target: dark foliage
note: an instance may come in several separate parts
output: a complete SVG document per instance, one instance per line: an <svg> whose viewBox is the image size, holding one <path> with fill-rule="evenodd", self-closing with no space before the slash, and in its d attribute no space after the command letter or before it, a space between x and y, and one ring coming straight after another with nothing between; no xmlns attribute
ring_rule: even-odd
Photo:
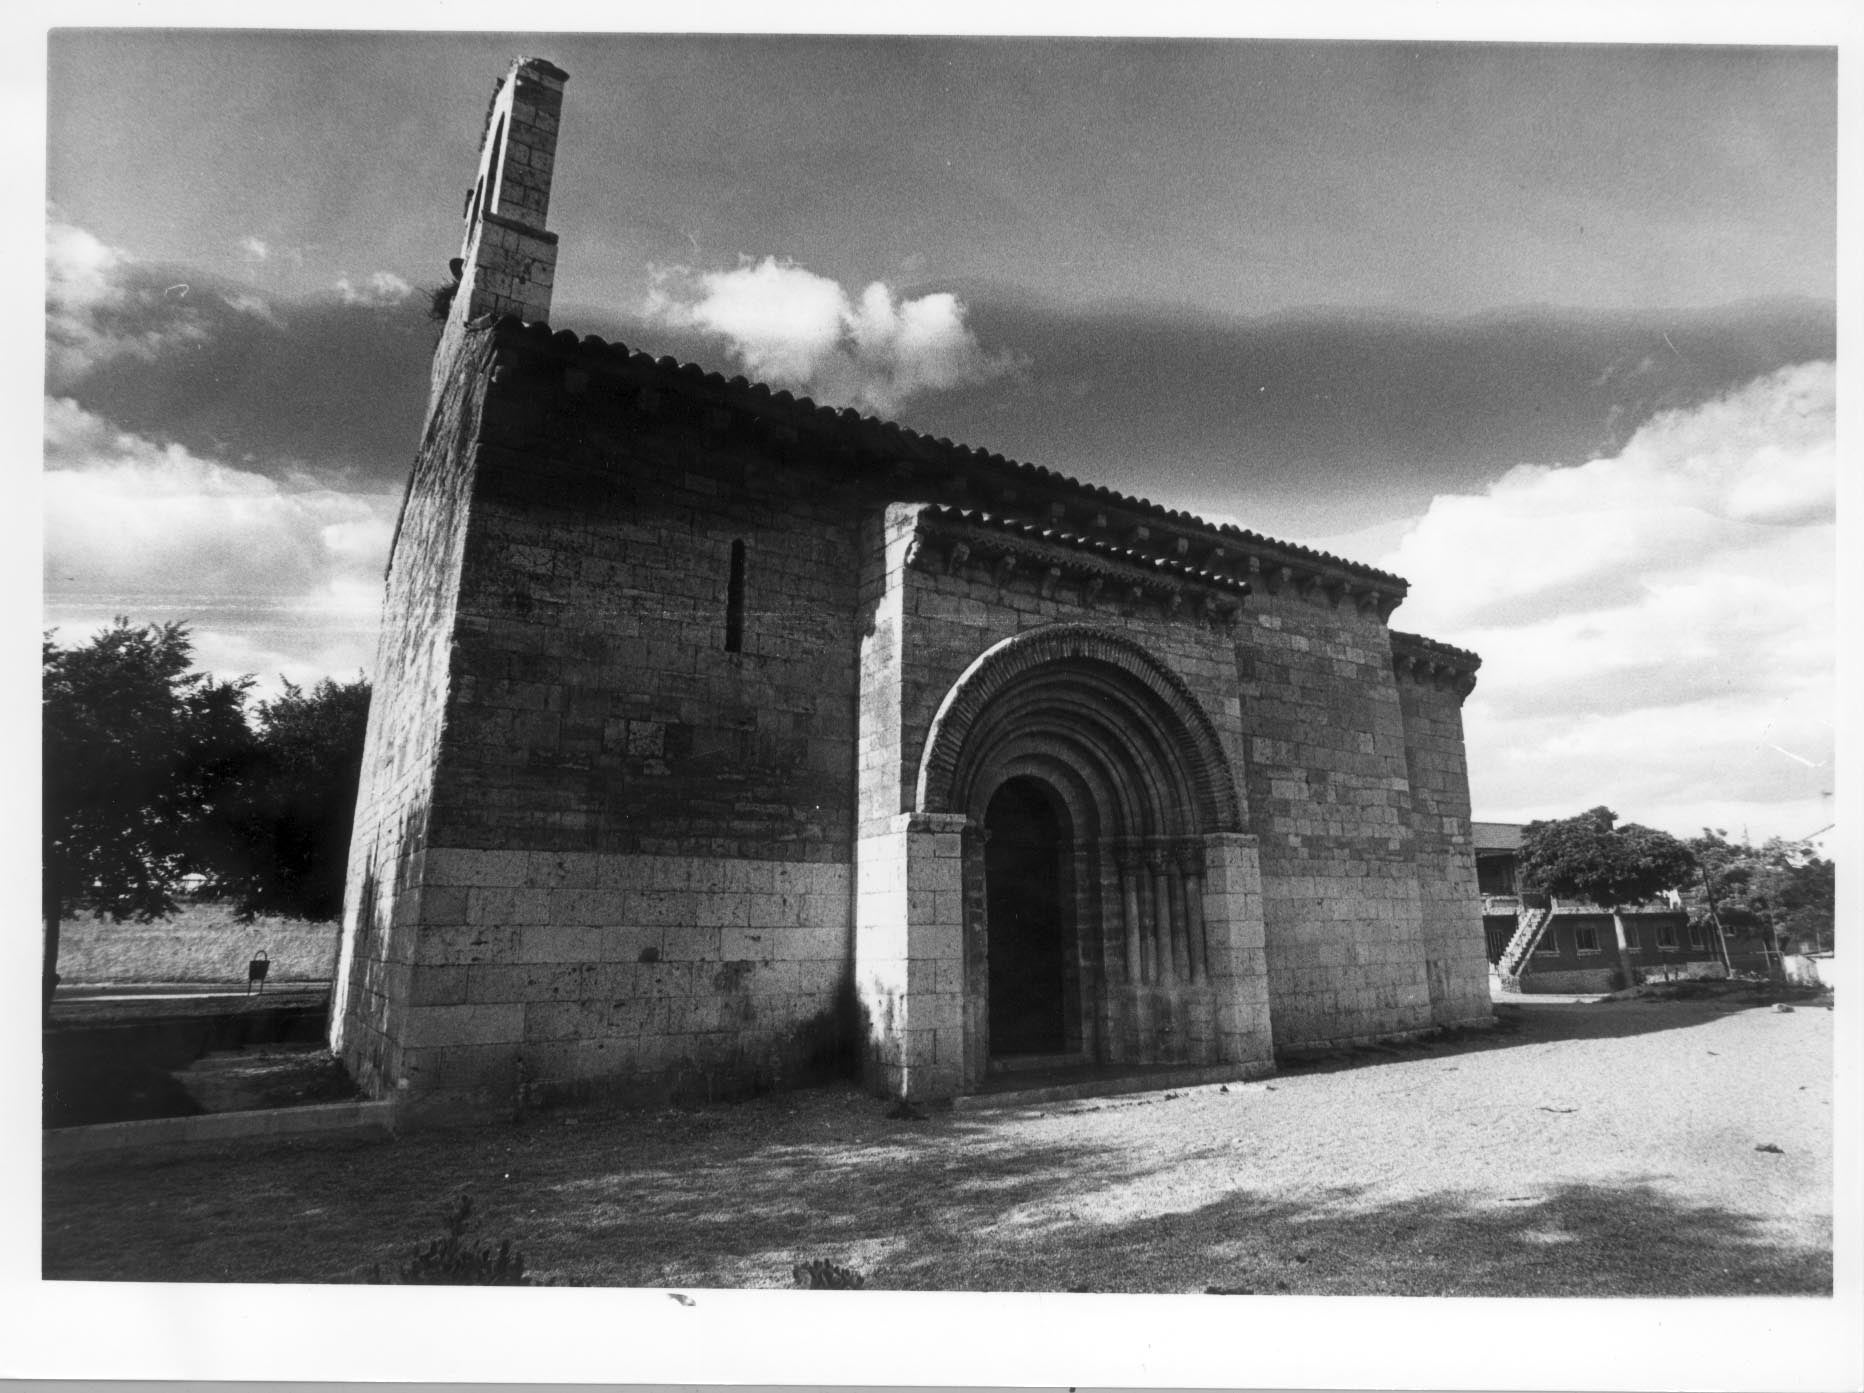
<svg viewBox="0 0 1864 1393"><path fill-rule="evenodd" d="M430 319L438 323L445 323L449 315L459 287L459 281L454 281L432 287L428 292L428 314Z"/></svg>
<svg viewBox="0 0 1864 1393"><path fill-rule="evenodd" d="M1524 830L1517 865L1525 888L1533 892L1590 900L1609 912L1685 886L1695 873L1695 862L1688 847L1669 834L1636 824L1617 825L1617 814L1602 806L1568 819L1531 822Z"/></svg>
<svg viewBox="0 0 1864 1393"><path fill-rule="evenodd" d="M525 1274L523 1255L513 1250L510 1240L502 1241L497 1250L474 1245L468 1236L472 1223L472 1200L470 1194L461 1193L444 1220L444 1235L416 1252L398 1267L395 1277L385 1278L378 1263L372 1274L372 1281L408 1285L450 1285L525 1286L534 1284Z"/></svg>
<svg viewBox="0 0 1864 1393"><path fill-rule="evenodd" d="M1774 838L1758 846L1729 842L1725 830L1708 829L1688 843L1699 870L1684 896L1693 923L1717 927L1728 935L1757 937L1768 950L1776 950L1789 940L1827 950L1835 948L1835 868L1833 862L1818 857L1808 845Z"/></svg>
<svg viewBox="0 0 1864 1393"><path fill-rule="evenodd" d="M360 776L371 691L368 682L360 677L346 684L324 679L308 692L287 681L282 696L258 705L256 737L237 797L226 809L223 847L209 890L235 899L245 914L266 913L316 920L335 918L341 913L348 851Z"/></svg>
<svg viewBox="0 0 1864 1393"><path fill-rule="evenodd" d="M42 907L46 928L44 994L48 1003L57 979L58 931L63 918L80 904L118 920L159 918L174 911L174 893L185 875L212 872L223 846L218 833L255 745L243 711L249 680L223 682L189 669L193 649L184 624L135 627L121 617L112 626L76 648L59 648L48 632L42 645L43 802L42 843Z"/></svg>
<svg viewBox="0 0 1864 1393"><path fill-rule="evenodd" d="M153 920L173 913L184 878L198 877L202 893L231 897L242 911L326 920L339 914L371 692L367 681L323 681L308 692L287 682L282 697L258 704L255 724L246 718L250 678L222 681L191 669L192 647L185 624L135 626L121 618L87 642L66 650L48 634L43 643L43 912L46 928L44 993L47 1004L56 985L59 930L63 919L80 906L115 919Z"/></svg>
<svg viewBox="0 0 1864 1393"><path fill-rule="evenodd" d="M859 1272L827 1259L819 1259L795 1265L791 1272L797 1288L813 1290L854 1290L863 1288L866 1280Z"/></svg>

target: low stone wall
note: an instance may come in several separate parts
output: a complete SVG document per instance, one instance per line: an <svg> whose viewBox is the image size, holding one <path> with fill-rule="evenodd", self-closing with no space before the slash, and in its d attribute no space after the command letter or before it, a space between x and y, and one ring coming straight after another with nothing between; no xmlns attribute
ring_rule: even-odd
<svg viewBox="0 0 1864 1393"><path fill-rule="evenodd" d="M257 1137L365 1136L387 1138L393 1133L393 1104L389 1102L347 1101L170 1117L47 1129L42 1134L43 1155L47 1164L105 1153L126 1153L140 1156L156 1150L215 1149L235 1140Z"/></svg>
<svg viewBox="0 0 1864 1393"><path fill-rule="evenodd" d="M61 926L58 970L65 985L149 983L223 983L244 988L250 961L262 951L270 964L266 983L329 981L334 972L341 927L336 922L262 918L243 923L228 905L210 902L185 903L173 917L151 922L116 922L88 914L71 918Z"/></svg>
<svg viewBox="0 0 1864 1393"><path fill-rule="evenodd" d="M1734 973L1766 977L1773 975L1776 958L1771 958L1766 952L1750 950L1748 951L1731 951L1729 955L1730 965Z"/></svg>
<svg viewBox="0 0 1864 1393"><path fill-rule="evenodd" d="M1726 967L1721 962L1703 961L1691 961L1636 968L1637 984L1657 983L1682 980L1722 980L1728 976Z"/></svg>
<svg viewBox="0 0 1864 1393"><path fill-rule="evenodd" d="M1796 985L1815 987L1835 987L1836 969L1836 960L1834 956L1815 956L1788 954L1782 956L1781 963L1786 980Z"/></svg>
<svg viewBox="0 0 1864 1393"><path fill-rule="evenodd" d="M1603 993L1618 989L1622 985L1616 968L1600 967L1580 970L1545 972L1532 972L1521 977L1519 990L1524 994L1570 994Z"/></svg>

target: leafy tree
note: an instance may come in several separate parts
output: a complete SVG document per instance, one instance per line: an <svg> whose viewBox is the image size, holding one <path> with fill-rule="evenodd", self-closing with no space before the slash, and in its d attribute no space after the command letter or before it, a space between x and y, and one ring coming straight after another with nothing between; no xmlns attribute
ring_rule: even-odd
<svg viewBox="0 0 1864 1393"><path fill-rule="evenodd" d="M1542 893L1590 900L1608 911L1646 900L1686 884L1695 867L1688 847L1666 833L1635 824L1617 825L1617 815L1608 808L1597 807L1569 819L1531 822L1524 830L1516 866L1528 888Z"/></svg>
<svg viewBox="0 0 1864 1393"><path fill-rule="evenodd" d="M1590 900L1612 915L1627 985L1632 979L1621 908L1685 886L1696 871L1691 849L1669 834L1636 824L1617 825L1617 814L1601 805L1569 819L1530 822L1524 830L1516 864L1526 889L1555 896Z"/></svg>
<svg viewBox="0 0 1864 1393"><path fill-rule="evenodd" d="M160 918L174 909L173 892L182 876L214 867L224 803L250 758L253 737L243 714L249 681L222 682L190 670L192 646L183 624L136 627L121 619L73 649L59 648L49 632L42 643L43 799L42 846L42 911L45 925L44 1000L48 1007L56 984L60 923L80 903L118 920Z"/></svg>
<svg viewBox="0 0 1864 1393"><path fill-rule="evenodd" d="M348 850L358 788L371 689L361 676L345 684L325 678L308 691L286 681L281 697L258 704L256 745L239 797L229 809L226 846L219 872L208 888L237 898L243 913L270 913L310 919L332 919L341 913Z"/></svg>
<svg viewBox="0 0 1864 1393"><path fill-rule="evenodd" d="M1783 915L1778 927L1784 934L1816 942L1821 950L1830 951L1835 948L1835 863L1814 855L1788 869L1777 900Z"/></svg>
<svg viewBox="0 0 1864 1393"><path fill-rule="evenodd" d="M1835 869L1832 862L1818 857L1807 844L1773 838L1758 846L1730 842L1724 829L1708 829L1688 843L1700 869L1684 898L1693 923L1711 926L1726 934L1756 937L1768 953L1779 950L1784 935L1816 941L1822 949L1833 947L1835 915Z"/></svg>

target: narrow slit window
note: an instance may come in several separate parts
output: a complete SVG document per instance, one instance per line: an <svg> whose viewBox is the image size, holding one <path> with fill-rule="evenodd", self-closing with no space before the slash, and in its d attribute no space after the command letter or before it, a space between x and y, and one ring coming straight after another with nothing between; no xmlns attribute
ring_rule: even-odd
<svg viewBox="0 0 1864 1393"><path fill-rule="evenodd" d="M490 213L497 209L502 185L502 149L505 131L505 121L502 115L498 123L485 176L487 192L482 211Z"/></svg>
<svg viewBox="0 0 1864 1393"><path fill-rule="evenodd" d="M743 539L734 540L731 547L725 625L724 649L728 652L737 653L742 651L743 636L746 549Z"/></svg>

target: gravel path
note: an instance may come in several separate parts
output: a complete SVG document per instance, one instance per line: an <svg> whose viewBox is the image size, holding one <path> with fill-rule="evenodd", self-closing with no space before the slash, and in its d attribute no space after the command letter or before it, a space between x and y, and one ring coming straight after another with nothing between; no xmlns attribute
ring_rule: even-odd
<svg viewBox="0 0 1864 1393"><path fill-rule="evenodd" d="M884 1104L843 1088L714 1108L635 1115L545 1114L522 1125L407 1137L388 1146L329 1142L284 1149L247 1146L187 1159L71 1163L46 1172L46 1276L235 1280L351 1280L433 1236L447 1196L462 1186L476 1194L485 1239L516 1238L537 1274L607 1286L788 1286L793 1264L823 1257L858 1268L875 1288L1440 1295L1627 1295L1825 1292L1831 1285L1832 1012L1817 1004L1783 1012L1731 999L1504 1006L1502 1031L1432 1048L1363 1052L1252 1083L1036 1108L888 1120Z"/></svg>

